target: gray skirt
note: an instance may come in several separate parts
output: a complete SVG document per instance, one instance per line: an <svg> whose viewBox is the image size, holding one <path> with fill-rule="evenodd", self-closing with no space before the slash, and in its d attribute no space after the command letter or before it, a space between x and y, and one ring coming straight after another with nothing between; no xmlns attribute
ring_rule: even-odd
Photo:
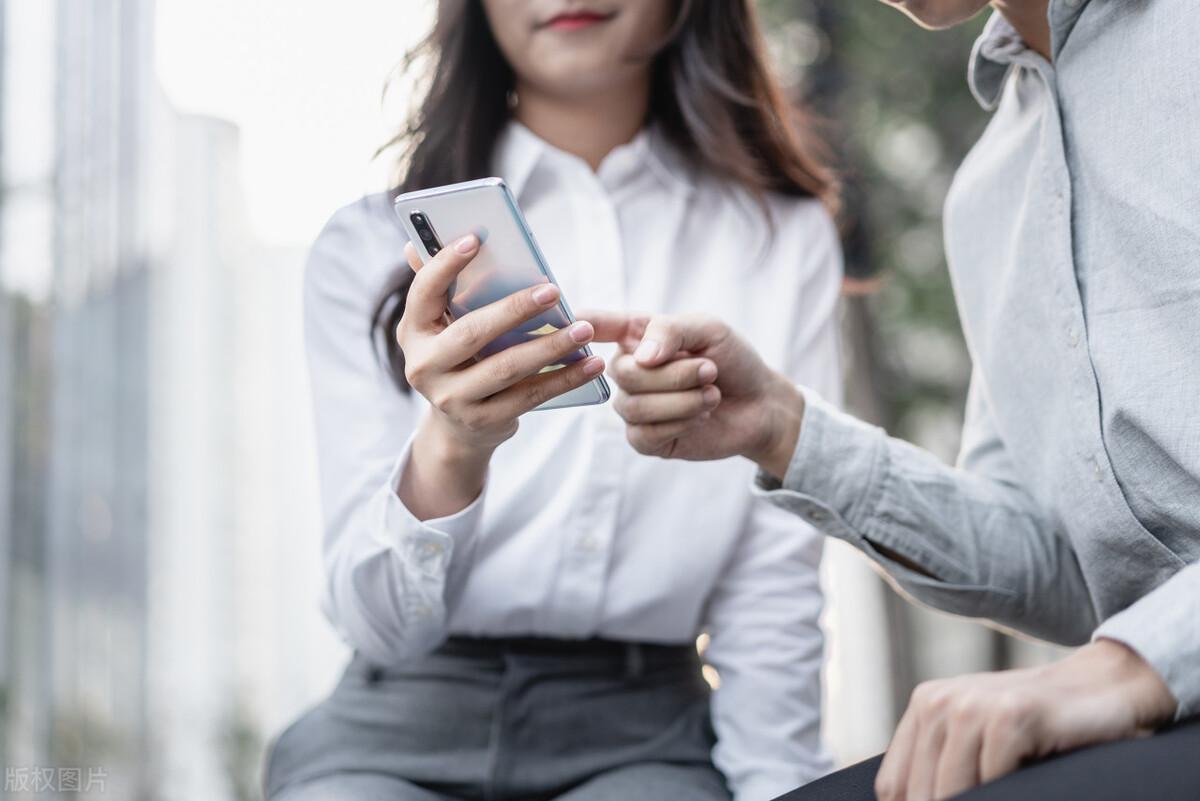
<svg viewBox="0 0 1200 801"><path fill-rule="evenodd" d="M658 766L684 778L690 789L679 797L728 799L723 780L710 761L714 738L709 707L710 690L700 674L700 662L693 647L582 641L453 638L428 657L402 666L377 667L356 654L332 695L286 729L271 747L266 768L266 797L276 799L296 787L336 787L339 777L374 777L418 790L410 796L489 800L554 798L615 771ZM608 796L574 792L571 798ZM322 792L312 797L334 797L338 793Z"/></svg>

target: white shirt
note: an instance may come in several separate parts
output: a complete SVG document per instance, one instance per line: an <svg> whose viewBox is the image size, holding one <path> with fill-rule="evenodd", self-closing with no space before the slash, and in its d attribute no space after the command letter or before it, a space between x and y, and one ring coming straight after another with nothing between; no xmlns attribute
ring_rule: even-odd
<svg viewBox="0 0 1200 801"><path fill-rule="evenodd" d="M716 763L740 801L764 801L822 774L828 767L819 736L823 642L818 619L823 604L818 581L821 536L750 493L753 466L743 459L708 463L669 462L639 455L626 443L623 423L609 405L528 414L514 437L495 451L482 497L456 516L421 522L413 517L395 493L408 460L408 442L427 406L418 393L401 394L390 382L368 339L368 314L388 273L404 264L404 234L385 196L377 194L338 211L313 246L306 277L306 334L314 396L325 525L326 610L350 645L381 664L417 657L435 648L447 635L591 638L683 644L710 633L706 659L721 675L713 701ZM498 145L495 168L514 191L567 299L576 308L712 313L728 321L754 344L767 362L830 399L841 397L836 314L841 280L841 256L834 225L817 201L768 195L773 231L756 199L710 176L697 176L659 136L647 132L609 154L595 173L579 158L557 150L514 122ZM612 346L594 348L607 358Z"/></svg>

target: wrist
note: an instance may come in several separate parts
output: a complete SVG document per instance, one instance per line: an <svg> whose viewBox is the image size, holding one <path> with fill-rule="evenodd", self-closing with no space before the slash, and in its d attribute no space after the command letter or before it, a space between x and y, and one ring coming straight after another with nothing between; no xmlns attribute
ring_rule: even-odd
<svg viewBox="0 0 1200 801"><path fill-rule="evenodd" d="M459 439L436 422L435 415L430 414L417 430L398 491L401 499L410 512L419 520L447 517L463 510L476 500L482 492L493 447L476 445Z"/></svg>
<svg viewBox="0 0 1200 801"><path fill-rule="evenodd" d="M1157 672L1141 655L1123 643L1115 640L1102 638L1080 649L1076 654L1076 658L1085 658L1096 667L1100 681L1120 694L1131 706L1131 713L1139 727L1151 728L1172 721L1178 708L1178 702Z"/></svg>
<svg viewBox="0 0 1200 801"><path fill-rule="evenodd" d="M478 473L485 471L496 446L491 444L483 444L461 436L451 425L445 424L436 410L431 410L419 427L414 440L414 452L420 451L422 458L448 470L469 474Z"/></svg>
<svg viewBox="0 0 1200 801"><path fill-rule="evenodd" d="M762 406L759 412L762 428L754 446L743 455L755 462L768 474L782 481L793 458L799 439L805 408L804 394L793 384L778 374L772 374L770 385L764 394Z"/></svg>

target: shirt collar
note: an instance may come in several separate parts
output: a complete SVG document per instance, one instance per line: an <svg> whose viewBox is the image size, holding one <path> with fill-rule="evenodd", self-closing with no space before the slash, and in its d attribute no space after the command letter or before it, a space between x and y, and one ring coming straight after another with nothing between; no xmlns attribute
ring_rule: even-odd
<svg viewBox="0 0 1200 801"><path fill-rule="evenodd" d="M998 12L994 12L974 46L971 57L968 77L970 88L976 99L985 110L992 111L998 106L1003 86L1016 57L1027 49L1022 39L1009 22Z"/></svg>
<svg viewBox="0 0 1200 801"><path fill-rule="evenodd" d="M994 12L974 46L969 69L969 82L971 90L979 103L988 111L993 111L998 105L1005 81L1018 56L1029 50L1013 26L998 12ZM1056 55L1090 0L1050 0L1048 15L1051 27L1052 44Z"/></svg>
<svg viewBox="0 0 1200 801"><path fill-rule="evenodd" d="M650 128L642 131L630 142L615 149L603 159L596 177L610 190L620 187L648 171L667 187L689 194L695 187L693 169L656 129ZM543 140L519 122L511 121L501 136L496 148L495 167L517 198L521 195L535 169L544 165L559 165L590 172L590 168L579 158L558 149Z"/></svg>

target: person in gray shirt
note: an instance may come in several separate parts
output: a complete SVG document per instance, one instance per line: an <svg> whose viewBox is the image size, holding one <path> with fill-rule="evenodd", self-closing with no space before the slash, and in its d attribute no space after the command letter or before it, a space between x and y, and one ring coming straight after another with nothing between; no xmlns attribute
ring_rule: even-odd
<svg viewBox="0 0 1200 801"><path fill-rule="evenodd" d="M942 799L1008 774L1015 790L986 798L1200 798L1200 726L1183 722L1200 713L1200 62L1200 5L1193 0L994 0L995 12L971 57L972 92L995 116L958 173L945 207L946 246L961 318L974 366L960 458L954 467L845 414L773 372L724 323L699 317L645 318L589 315L600 336L623 345L610 370L623 392L617 403L631 442L643 453L686 460L745 455L761 465L757 490L824 532L859 547L911 596L940 610L980 618L1045 639L1083 647L1055 665L926 683L916 690L872 785L884 801ZM928 26L955 25L985 8L986 0L889 0ZM721 404L710 412L697 402L699 378L680 373L679 352L706 357L717 366ZM812 785L795 798L857 798L840 784L875 768L872 762L852 776ZM1068 751L1073 756L1012 773L1031 760ZM1136 733L1171 730L1134 743Z"/></svg>

